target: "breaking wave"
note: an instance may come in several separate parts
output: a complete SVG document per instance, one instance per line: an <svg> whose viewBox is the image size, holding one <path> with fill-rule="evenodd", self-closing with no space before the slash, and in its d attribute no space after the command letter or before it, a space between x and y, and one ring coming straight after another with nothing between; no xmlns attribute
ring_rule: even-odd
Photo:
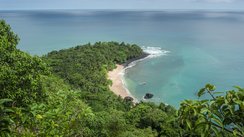
<svg viewBox="0 0 244 137"><path fill-rule="evenodd" d="M129 64L128 65L125 69L125 70L127 69L135 66L137 62L139 62L146 59L151 58L159 57L165 55L166 55L171 51L163 50L162 48L158 47L142 47L142 48L144 52L149 54L147 57L140 59L134 61Z"/></svg>
<svg viewBox="0 0 244 137"><path fill-rule="evenodd" d="M147 57L152 58L157 57L165 55L166 55L171 51L163 50L162 48L158 47L142 47L142 48L144 52L149 54L149 56Z"/></svg>

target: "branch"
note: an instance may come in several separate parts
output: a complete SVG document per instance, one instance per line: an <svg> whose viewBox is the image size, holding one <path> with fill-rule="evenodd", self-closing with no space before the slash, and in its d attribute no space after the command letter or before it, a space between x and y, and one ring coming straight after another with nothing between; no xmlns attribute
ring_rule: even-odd
<svg viewBox="0 0 244 137"><path fill-rule="evenodd" d="M206 88L207 91L211 96L215 101L216 99L211 92L207 89Z"/></svg>

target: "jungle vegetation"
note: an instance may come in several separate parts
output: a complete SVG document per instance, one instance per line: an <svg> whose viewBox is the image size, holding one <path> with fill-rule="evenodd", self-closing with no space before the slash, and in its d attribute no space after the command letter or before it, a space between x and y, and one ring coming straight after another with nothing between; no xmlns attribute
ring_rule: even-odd
<svg viewBox="0 0 244 137"><path fill-rule="evenodd" d="M199 100L186 100L181 103L178 111L169 105L162 103L158 105L150 102L141 102L136 104L115 95L109 90L109 86L112 82L107 79L107 72L115 68L115 64L121 64L130 59L141 56L143 52L141 48L134 44L129 44L114 42L99 42L92 44L81 45L71 48L58 51L53 51L41 57L36 56L32 56L18 49L17 47L19 40L18 36L12 31L10 26L5 21L1 20L0 23L0 136L6 137L11 136L58 136L105 137L170 137L207 136L244 136L244 89L239 87L234 90L225 92L215 92L215 86L208 84L198 92ZM204 94L209 94L212 98L206 99L199 98Z"/></svg>

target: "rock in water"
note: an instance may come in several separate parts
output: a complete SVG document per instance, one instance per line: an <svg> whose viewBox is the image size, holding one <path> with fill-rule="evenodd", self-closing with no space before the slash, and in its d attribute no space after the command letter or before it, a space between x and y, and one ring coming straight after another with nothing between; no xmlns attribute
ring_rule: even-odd
<svg viewBox="0 0 244 137"><path fill-rule="evenodd" d="M132 97L128 96L127 96L123 99L127 102L129 102L129 101L133 102L134 99Z"/></svg>
<svg viewBox="0 0 244 137"><path fill-rule="evenodd" d="M144 99L151 99L153 96L154 95L150 93L146 93L144 97Z"/></svg>

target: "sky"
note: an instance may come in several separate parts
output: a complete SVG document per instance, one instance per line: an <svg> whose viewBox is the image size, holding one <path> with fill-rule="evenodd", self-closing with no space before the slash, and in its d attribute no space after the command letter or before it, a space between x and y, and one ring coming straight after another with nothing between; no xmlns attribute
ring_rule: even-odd
<svg viewBox="0 0 244 137"><path fill-rule="evenodd" d="M15 9L21 10L44 9L153 9L157 10L176 9L198 9L205 10L203 9L224 10L244 10L244 0L0 0L0 10L17 10Z"/></svg>

